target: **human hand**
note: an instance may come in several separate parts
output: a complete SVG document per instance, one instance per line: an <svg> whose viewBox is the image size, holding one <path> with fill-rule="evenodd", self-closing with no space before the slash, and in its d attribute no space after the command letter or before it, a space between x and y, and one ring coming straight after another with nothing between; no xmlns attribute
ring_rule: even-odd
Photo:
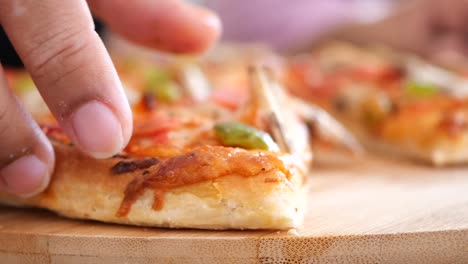
<svg viewBox="0 0 468 264"><path fill-rule="evenodd" d="M71 1L55 0L1 0L0 5L0 22L29 72L49 108L58 121L60 125L80 150L96 158L104 158L109 157L121 150L128 142L132 133L132 114L115 69L102 42L94 30L90 9L108 25L110 29L133 41L146 46L166 51L182 53L196 53L207 50L218 37L220 29L220 24L216 16L204 10L177 0L138 0L134 1L116 0L111 1L101 0L75 0ZM43 190L47 186L54 167L54 153L51 144L8 87L3 73L0 68L0 136L1 140L0 157L0 190L18 195L31 196Z"/></svg>
<svg viewBox="0 0 468 264"><path fill-rule="evenodd" d="M412 1L404 2L393 14L380 21L368 24L359 24L343 28L335 35L339 37L361 43L380 43L387 44L398 49L406 50L423 56L430 60L446 66L468 66L466 59L468 52L468 0L448 0L444 1L436 0L414 0Z"/></svg>

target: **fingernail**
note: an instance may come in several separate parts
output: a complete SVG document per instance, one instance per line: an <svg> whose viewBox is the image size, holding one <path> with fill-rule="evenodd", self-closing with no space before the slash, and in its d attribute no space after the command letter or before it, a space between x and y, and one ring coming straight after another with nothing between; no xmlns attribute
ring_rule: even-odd
<svg viewBox="0 0 468 264"><path fill-rule="evenodd" d="M108 107L101 103L96 101L92 101L79 107L72 116L71 124L76 142L80 147L84 151L96 158L106 158L112 156L123 148L123 136L122 127L119 121L113 112Z"/></svg>
<svg viewBox="0 0 468 264"><path fill-rule="evenodd" d="M50 176L47 165L34 155L26 155L14 161L5 167L0 172L0 189L10 193L24 197L29 197L34 195L45 189L49 181Z"/></svg>

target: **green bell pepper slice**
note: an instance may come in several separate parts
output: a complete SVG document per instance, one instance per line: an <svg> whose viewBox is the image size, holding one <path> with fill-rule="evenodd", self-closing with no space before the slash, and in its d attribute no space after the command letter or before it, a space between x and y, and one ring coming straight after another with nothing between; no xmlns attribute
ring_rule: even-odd
<svg viewBox="0 0 468 264"><path fill-rule="evenodd" d="M257 149L273 151L279 151L278 145L274 141L269 134L265 132L244 124L237 122L225 122L217 124L214 128L215 132L218 139L226 146L239 147L247 149Z"/></svg>
<svg viewBox="0 0 468 264"><path fill-rule="evenodd" d="M414 97L428 97L436 95L439 91L439 89L434 84L428 83L424 83L413 81L409 82L405 85L405 90L406 94L407 94Z"/></svg>
<svg viewBox="0 0 468 264"><path fill-rule="evenodd" d="M147 71L145 75L145 91L150 93L154 95L158 101L169 103L176 101L181 97L181 93L178 86L174 83L169 73L162 69L156 68L152 68Z"/></svg>

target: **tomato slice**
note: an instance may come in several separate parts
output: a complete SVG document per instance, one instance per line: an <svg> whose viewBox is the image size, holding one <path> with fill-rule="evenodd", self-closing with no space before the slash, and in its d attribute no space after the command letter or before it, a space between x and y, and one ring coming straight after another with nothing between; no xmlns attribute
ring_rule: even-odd
<svg viewBox="0 0 468 264"><path fill-rule="evenodd" d="M229 109L234 110L240 107L245 101L247 97L246 89L227 88L223 89L215 90L210 97L218 104Z"/></svg>
<svg viewBox="0 0 468 264"><path fill-rule="evenodd" d="M168 133L169 135L169 130L164 130L162 131L161 131L152 136L152 139L155 144L161 145L165 144L166 146L169 142L169 138Z"/></svg>
<svg viewBox="0 0 468 264"><path fill-rule="evenodd" d="M162 133L166 133L173 129L178 128L182 123L175 117L170 116L167 114L160 112L152 112L148 113L139 113L134 116L134 132L133 137L146 136L151 136Z"/></svg>
<svg viewBox="0 0 468 264"><path fill-rule="evenodd" d="M368 81L372 81L381 83L385 83L393 81L397 81L403 77L403 72L395 67L389 66L366 66L362 65L354 68L351 73L353 77L359 80Z"/></svg>

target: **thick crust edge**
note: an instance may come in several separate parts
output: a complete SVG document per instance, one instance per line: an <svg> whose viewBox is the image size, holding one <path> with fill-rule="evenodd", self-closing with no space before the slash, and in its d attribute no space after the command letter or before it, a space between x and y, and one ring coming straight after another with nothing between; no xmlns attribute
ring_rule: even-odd
<svg viewBox="0 0 468 264"><path fill-rule="evenodd" d="M176 188L166 192L163 209L157 211L152 209L153 199L153 190L146 190L142 196L136 201L128 215L123 217L117 217L116 213L123 199L126 186L135 177L136 173L117 175L111 173L110 168L118 161L114 159L102 160L95 160L84 156L70 146L55 144L56 156L56 168L50 184L46 191L32 198L23 199L0 193L0 203L18 206L28 206L45 208L68 217L126 224L146 226L180 228L223 229L285 229L299 227L302 223L304 213L305 189L303 185L303 177L300 173L294 174L289 180L279 169L251 177L244 177L237 175L230 175L208 181Z"/></svg>

